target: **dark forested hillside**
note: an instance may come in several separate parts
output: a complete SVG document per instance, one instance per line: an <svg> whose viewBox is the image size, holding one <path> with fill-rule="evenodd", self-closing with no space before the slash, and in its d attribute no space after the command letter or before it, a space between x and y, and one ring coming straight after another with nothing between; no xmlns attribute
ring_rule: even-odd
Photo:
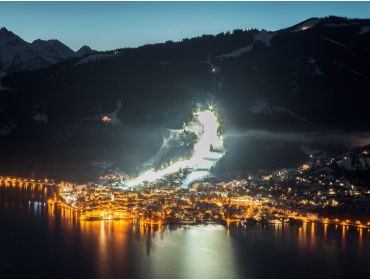
<svg viewBox="0 0 370 280"><path fill-rule="evenodd" d="M161 145L163 128L179 128L190 116L192 107L197 102L215 102L220 109L228 127L241 130L250 129L263 129L287 131L308 131L328 129L353 130L366 130L370 121L369 103L370 73L370 20L363 20L330 17L322 19L311 19L286 29L273 32L254 30L239 30L214 36L210 35L173 42L123 49L74 58L37 70L10 74L2 80L3 89L0 95L0 138L3 169L12 170L36 171L46 174L67 175L76 178L87 178L92 174L91 167L102 162L111 162L126 172L134 172L136 166L149 157ZM101 118L105 115L114 116L113 121L105 124Z"/></svg>

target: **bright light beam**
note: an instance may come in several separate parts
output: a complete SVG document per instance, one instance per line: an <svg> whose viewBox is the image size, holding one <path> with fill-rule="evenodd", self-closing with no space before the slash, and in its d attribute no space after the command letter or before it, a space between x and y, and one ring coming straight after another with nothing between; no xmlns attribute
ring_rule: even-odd
<svg viewBox="0 0 370 280"><path fill-rule="evenodd" d="M217 162L220 159L224 156L223 147L223 141L221 136L217 132L219 125L217 118L213 110L215 108L211 105L208 110L201 111L196 113L196 121L186 126L186 129L194 133L198 136L198 140L195 144L191 158L186 160L179 160L167 167L163 169L155 171L156 170L148 170L144 172L137 177L127 182L126 185L130 187L142 184L146 181L149 182L153 182L167 175L177 172L181 169L190 169L190 172L182 183L183 187L187 187L191 183L209 176L209 171ZM214 151L215 147L219 152Z"/></svg>

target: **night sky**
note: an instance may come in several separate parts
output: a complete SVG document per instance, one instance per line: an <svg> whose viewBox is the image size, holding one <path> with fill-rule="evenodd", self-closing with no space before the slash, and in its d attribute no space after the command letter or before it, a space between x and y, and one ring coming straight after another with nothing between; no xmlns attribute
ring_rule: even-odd
<svg viewBox="0 0 370 280"><path fill-rule="evenodd" d="M131 46L137 46L149 43L163 42L167 40L176 40L206 34L215 34L233 29L253 27L274 30L290 26L307 18L331 15L365 18L370 15L370 2L36 2L0 2L0 11L1 25L9 29L27 41L32 41L38 38L45 39L52 39L57 38L75 50L85 44L97 50L105 50Z"/></svg>

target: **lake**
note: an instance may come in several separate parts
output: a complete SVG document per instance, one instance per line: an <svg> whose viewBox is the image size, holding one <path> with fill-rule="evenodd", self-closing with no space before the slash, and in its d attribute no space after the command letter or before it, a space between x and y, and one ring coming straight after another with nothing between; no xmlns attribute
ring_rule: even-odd
<svg viewBox="0 0 370 280"><path fill-rule="evenodd" d="M68 210L51 207L44 203L48 191L34 191L0 187L0 278L241 278L282 277L309 278L344 277L370 277L370 230L309 223L298 225L253 225L244 227L240 225L224 226L220 225L176 226L141 226L128 221L80 221L75 219Z"/></svg>

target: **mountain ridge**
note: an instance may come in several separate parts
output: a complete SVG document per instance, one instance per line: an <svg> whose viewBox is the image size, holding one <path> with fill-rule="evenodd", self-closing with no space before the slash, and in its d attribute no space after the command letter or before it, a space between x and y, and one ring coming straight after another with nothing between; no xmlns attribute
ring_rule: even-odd
<svg viewBox="0 0 370 280"><path fill-rule="evenodd" d="M50 173L78 176L95 174L88 166L94 161L110 161L127 173L137 172L136 168L160 148L163 129L178 129L190 118L195 103L213 103L219 110L226 128L226 134L232 129L241 133L257 129L282 132L368 131L370 97L368 93L370 72L367 63L370 59L370 20L337 19L329 17L315 21L309 19L288 28L270 32L254 29L229 32L187 39L177 42L170 41L133 48L126 48L89 55L80 58L74 57L34 71L11 73L2 79L3 86L13 90L1 93L0 127L4 133L0 137L0 151L7 160L2 163L4 168L32 169ZM271 143L260 143L260 150L268 149L262 157L263 164L271 153L282 145L292 145L279 139L279 144L270 149ZM102 120L116 110L118 99L123 106L116 115L119 125L112 125ZM279 157L287 153L304 153L301 147L295 146L291 150L282 148ZM241 49L236 55L220 59L220 55L228 54ZM241 142L238 150L252 145Z"/></svg>
<svg viewBox="0 0 370 280"><path fill-rule="evenodd" d="M95 52L87 46L84 46L79 50L75 52L63 43L56 39L45 40L37 39L30 43L26 41L11 31L4 27L0 28L0 72L9 73L23 71L34 70L42 67L46 67L58 62L71 58L80 56Z"/></svg>

